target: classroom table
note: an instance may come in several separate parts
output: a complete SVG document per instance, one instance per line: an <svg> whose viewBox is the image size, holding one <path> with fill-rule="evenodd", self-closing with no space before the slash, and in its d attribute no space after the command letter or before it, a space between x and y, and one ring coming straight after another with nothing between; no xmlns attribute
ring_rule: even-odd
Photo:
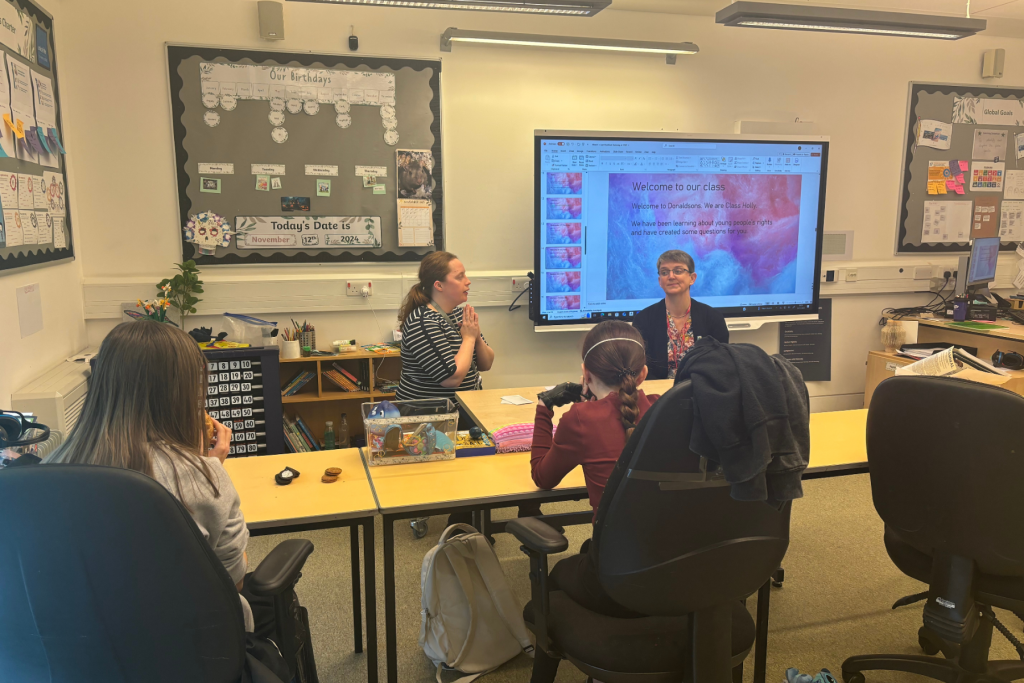
<svg viewBox="0 0 1024 683"><path fill-rule="evenodd" d="M378 679L375 574L374 517L379 511L359 449L346 449L297 454L229 458L224 465L240 496L242 509L251 535L264 535L349 526L350 542L355 652L363 652L358 527L363 527L364 541L363 551L366 611L367 681L376 683ZM273 477L288 465L300 472L300 476L287 486L278 486ZM340 467L342 472L337 481L331 484L321 483L321 477L327 467Z"/></svg>
<svg viewBox="0 0 1024 683"><path fill-rule="evenodd" d="M391 683L397 683L397 615L394 555L394 523L399 520L461 511L473 511L477 528L486 534L503 531L504 523L492 523L479 512L529 502L549 502L586 499L587 494L581 468L576 468L552 491L539 490L532 482L528 452L462 458L446 461L370 467L368 471L383 518L387 680ZM812 463L805 476L831 476L866 471L865 428L867 410L811 414ZM500 404L500 396L517 394L534 400L543 387L460 392L456 396L480 427L489 432L509 423L533 422L536 404L520 406ZM755 680L763 680L768 603L768 583L758 594L758 651L755 655ZM543 516L563 524L590 522L591 511ZM653 394L660 394L671 388L672 380L645 382L643 388ZM556 420L567 410L567 406L556 410Z"/></svg>
<svg viewBox="0 0 1024 683"><path fill-rule="evenodd" d="M867 410L859 409L810 414L811 448L810 462L804 476L810 478L867 472L867 457L864 437ZM516 388L458 392L455 397L481 428L490 433L506 425L525 422L533 423L536 412L536 396L544 387ZM642 384L641 389L650 394L663 394L672 387L674 380L652 380ZM518 405L501 404L501 396L519 395L535 401L529 405ZM571 406L554 408L554 425Z"/></svg>

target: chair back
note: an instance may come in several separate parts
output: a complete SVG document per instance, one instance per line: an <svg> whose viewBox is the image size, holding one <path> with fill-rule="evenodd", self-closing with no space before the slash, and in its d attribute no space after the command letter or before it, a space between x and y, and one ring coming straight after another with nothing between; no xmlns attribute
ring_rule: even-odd
<svg viewBox="0 0 1024 683"><path fill-rule="evenodd" d="M1024 504L1024 397L1000 388L955 378L939 377L898 376L884 380L875 390L868 412L866 438L873 502L890 535L932 557L939 553L972 559L981 573L1024 577L1024 536L1021 532Z"/></svg>
<svg viewBox="0 0 1024 683"><path fill-rule="evenodd" d="M81 681L179 683L186 681L217 683L238 681L244 668L245 638L241 606L235 586L185 508L161 484L138 472L109 467L53 464L13 468L0 471L0 635L0 679L65 683Z"/></svg>
<svg viewBox="0 0 1024 683"><path fill-rule="evenodd" d="M701 473L701 458L688 449L694 413L691 383L685 380L672 388L648 410L630 438L608 482L598 510L591 553L597 564L600 580L610 597L623 606L647 615L680 615L744 598L763 585L780 565L788 546L790 504L775 507L762 502L744 502L731 499L729 485L720 474ZM709 469L715 464L704 460Z"/></svg>

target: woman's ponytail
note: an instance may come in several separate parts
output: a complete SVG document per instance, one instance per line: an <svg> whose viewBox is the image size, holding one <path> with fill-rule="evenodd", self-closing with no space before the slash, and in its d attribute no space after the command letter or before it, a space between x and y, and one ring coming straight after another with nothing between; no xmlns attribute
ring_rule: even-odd
<svg viewBox="0 0 1024 683"><path fill-rule="evenodd" d="M628 441L632 434L639 416L639 410L637 401L638 397L635 375L631 372L624 375L618 390L618 394L620 401L620 418L626 434L626 440Z"/></svg>
<svg viewBox="0 0 1024 683"><path fill-rule="evenodd" d="M411 287L400 308L398 320L399 326L403 324L408 316L419 307L429 304L432 300L430 293L435 282L445 280L450 270L449 263L458 257L448 252L438 251L427 255L421 262L418 275L419 282Z"/></svg>

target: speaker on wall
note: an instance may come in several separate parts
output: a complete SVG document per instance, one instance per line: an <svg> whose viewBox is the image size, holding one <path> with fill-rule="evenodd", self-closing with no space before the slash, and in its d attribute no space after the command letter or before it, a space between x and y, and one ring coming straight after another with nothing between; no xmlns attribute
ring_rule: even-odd
<svg viewBox="0 0 1024 683"><path fill-rule="evenodd" d="M260 37L266 40L281 40L285 39L284 26L283 3L272 0L260 0L257 2L259 19Z"/></svg>

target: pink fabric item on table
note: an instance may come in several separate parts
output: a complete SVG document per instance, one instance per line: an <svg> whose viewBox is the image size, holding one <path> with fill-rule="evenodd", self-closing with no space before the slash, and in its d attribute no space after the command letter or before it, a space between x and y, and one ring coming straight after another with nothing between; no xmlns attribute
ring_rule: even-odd
<svg viewBox="0 0 1024 683"><path fill-rule="evenodd" d="M492 432L492 437L495 443L497 453L531 452L534 424L525 422L506 425ZM557 425L553 431L557 429Z"/></svg>

